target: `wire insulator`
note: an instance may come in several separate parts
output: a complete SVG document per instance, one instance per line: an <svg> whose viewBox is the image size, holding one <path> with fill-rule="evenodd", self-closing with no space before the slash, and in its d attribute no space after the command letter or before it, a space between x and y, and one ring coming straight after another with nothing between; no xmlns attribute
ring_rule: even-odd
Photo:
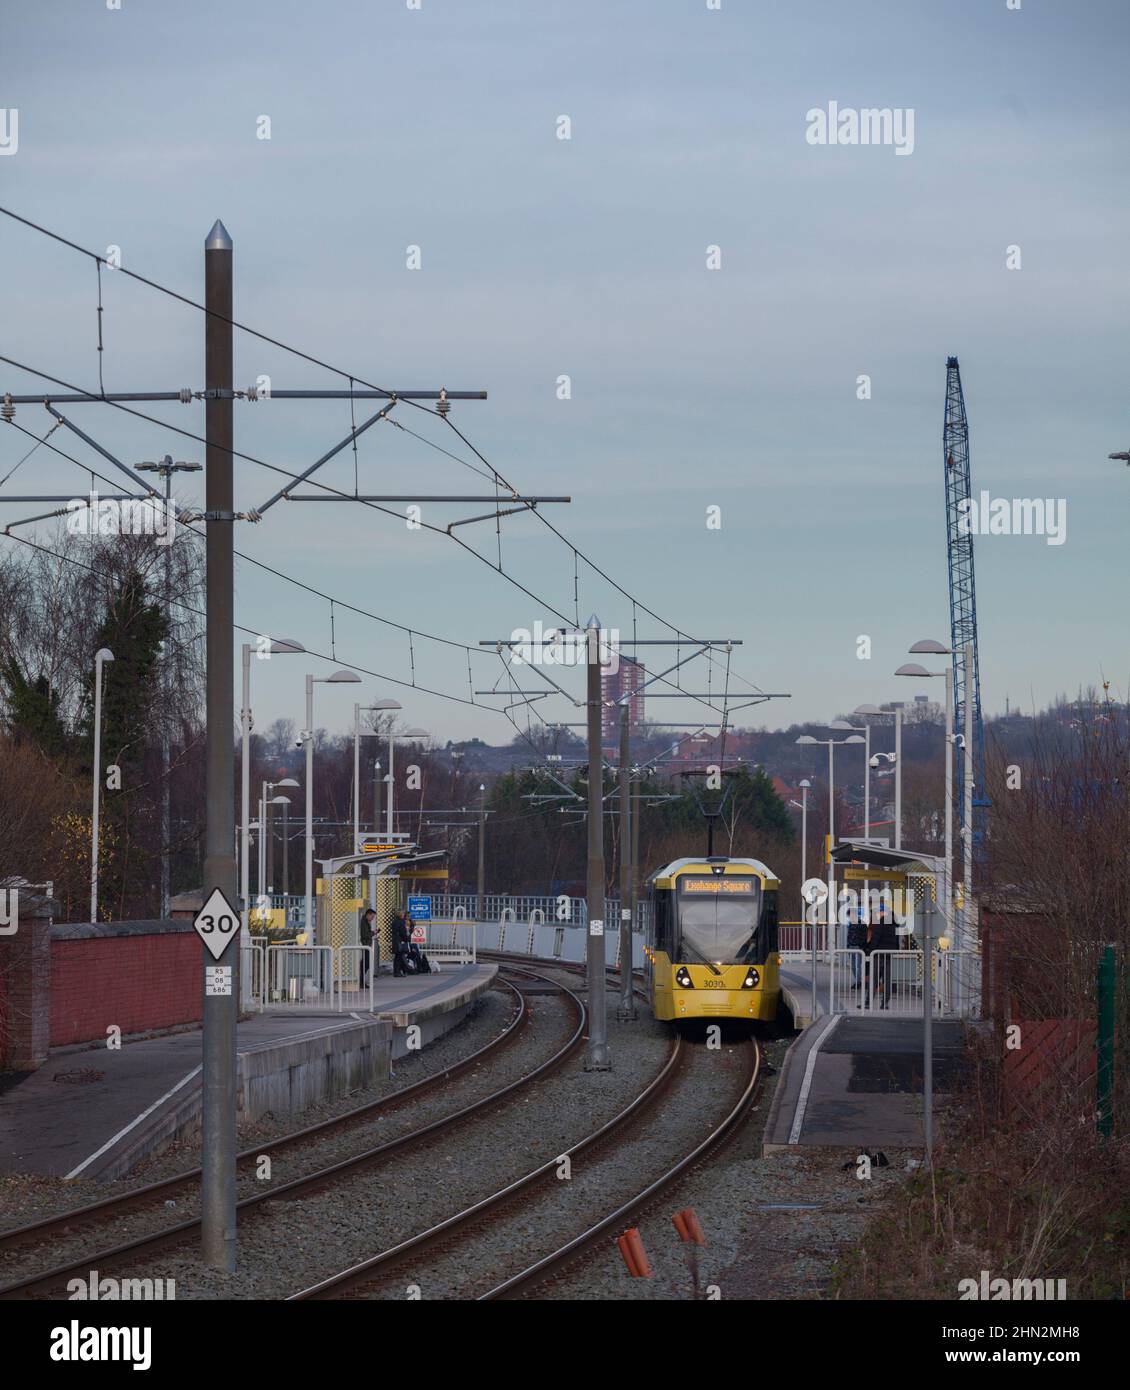
<svg viewBox="0 0 1130 1390"><path fill-rule="evenodd" d="M446 389L441 387L440 397L435 406L436 413L445 418L449 413L451 408L451 404L446 395Z"/></svg>
<svg viewBox="0 0 1130 1390"><path fill-rule="evenodd" d="M191 388L180 388L178 392L180 403L185 404L190 404L194 396Z"/></svg>
<svg viewBox="0 0 1130 1390"><path fill-rule="evenodd" d="M259 394L256 386L248 386L245 399L250 402L256 402L259 398Z"/></svg>
<svg viewBox="0 0 1130 1390"><path fill-rule="evenodd" d="M0 406L0 416L4 421L10 422L14 419L15 409L10 393L5 393L2 406Z"/></svg>

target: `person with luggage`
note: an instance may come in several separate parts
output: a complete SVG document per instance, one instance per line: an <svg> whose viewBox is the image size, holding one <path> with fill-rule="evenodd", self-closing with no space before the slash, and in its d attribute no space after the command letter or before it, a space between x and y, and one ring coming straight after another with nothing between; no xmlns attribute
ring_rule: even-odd
<svg viewBox="0 0 1130 1390"><path fill-rule="evenodd" d="M400 977L413 972L410 950L410 930L403 914L397 909L391 920L391 927L393 954L393 976Z"/></svg>

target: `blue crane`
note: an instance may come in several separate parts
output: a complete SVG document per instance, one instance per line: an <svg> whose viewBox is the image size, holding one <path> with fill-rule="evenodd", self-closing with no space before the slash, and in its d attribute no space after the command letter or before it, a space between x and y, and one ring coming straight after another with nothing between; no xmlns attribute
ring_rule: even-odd
<svg viewBox="0 0 1130 1390"><path fill-rule="evenodd" d="M946 361L946 393L943 438L955 731L960 734L964 729L966 701L972 699L973 751L973 840L975 860L980 858L983 850L985 810L989 803L985 795L984 737L981 704L972 518L968 426L958 360L951 356ZM965 810L964 797L959 797L960 823L964 832ZM967 670L966 645L971 646L972 660Z"/></svg>

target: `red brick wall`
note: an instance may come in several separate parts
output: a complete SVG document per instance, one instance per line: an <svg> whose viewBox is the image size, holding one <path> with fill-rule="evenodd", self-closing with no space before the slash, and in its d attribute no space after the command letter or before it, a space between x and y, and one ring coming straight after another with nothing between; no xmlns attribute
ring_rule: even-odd
<svg viewBox="0 0 1130 1390"><path fill-rule="evenodd" d="M195 931L84 939L56 939L51 942L50 1045L55 1046L104 1039L108 1026L117 1025L125 1035L202 1020L202 952Z"/></svg>

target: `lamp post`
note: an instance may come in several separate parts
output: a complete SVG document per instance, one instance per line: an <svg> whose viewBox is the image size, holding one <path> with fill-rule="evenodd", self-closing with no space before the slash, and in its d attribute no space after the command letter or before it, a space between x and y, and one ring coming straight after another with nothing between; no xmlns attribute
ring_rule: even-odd
<svg viewBox="0 0 1130 1390"><path fill-rule="evenodd" d="M306 677L306 726L302 732L302 739L306 754L306 789L305 884L305 928L308 944L314 944L313 899L313 769L314 735L313 688L316 683L360 683L360 677L351 671L340 669L325 678L316 678L308 673Z"/></svg>
<svg viewBox="0 0 1130 1390"><path fill-rule="evenodd" d="M481 922L483 913L484 899L485 869L485 784L480 784L479 789L480 796L478 857L476 918Z"/></svg>
<svg viewBox="0 0 1130 1390"><path fill-rule="evenodd" d="M948 933L952 928L952 889L953 769L953 712L952 669L948 664L944 672L930 671L916 662L902 665L894 672L898 676L917 678L943 678L945 685L945 805L944 809L945 841L942 906L944 925ZM913 654L925 654L951 656L952 650L929 638L913 644L909 650Z"/></svg>
<svg viewBox="0 0 1130 1390"><path fill-rule="evenodd" d="M160 914L163 919L168 917L171 884L170 863L171 815L169 718L167 707L161 721L162 795L161 812L162 853L161 872L161 903ZM160 677L160 682L166 703L171 700L172 686L169 668L172 546L167 544L164 548L164 575L163 606L166 630ZM203 470L199 462L174 461L168 453L158 462L148 461L137 464L138 472L153 471L164 479L164 494L167 518L173 513L171 494L172 475L177 472L194 472Z"/></svg>
<svg viewBox="0 0 1130 1390"><path fill-rule="evenodd" d="M799 745L828 746L829 772L828 887L827 928L830 973L829 980L829 1012L831 1012L832 967L831 952L834 947L832 927L839 915L836 909L834 864L830 854L834 841L834 747L863 743L864 739L853 733L843 740L820 740L808 735L802 735L795 741ZM816 983L814 962L812 987L813 993L813 1013L816 1007Z"/></svg>
<svg viewBox="0 0 1130 1390"><path fill-rule="evenodd" d="M101 766L101 716L103 669L104 664L115 660L113 653L108 648L100 648L95 655L95 695L93 741L93 801L92 824L91 905L91 924L97 923L99 874Z"/></svg>
<svg viewBox="0 0 1130 1390"><path fill-rule="evenodd" d="M855 715L877 717L893 714L895 724L895 751L870 755L868 760L870 768L878 768L880 762L884 761L895 767L895 849L901 849L901 780L902 774L901 743L902 710L900 706L892 710L885 710L874 704L867 704L856 707Z"/></svg>
<svg viewBox="0 0 1130 1390"><path fill-rule="evenodd" d="M354 852L356 852L360 833L360 740L362 733L360 726L360 716L362 712L370 712L399 710L403 707L399 702L391 699L382 699L369 706L363 707L359 703L354 705L354 762L353 785L354 817ZM378 832L379 826L375 815L374 824L374 834ZM366 730L365 733L376 734L376 730Z"/></svg>
<svg viewBox="0 0 1130 1390"><path fill-rule="evenodd" d="M240 880L241 908L241 946L249 943L249 913L250 879L249 853L250 783L249 743L253 722L250 700L250 680L252 644L242 644L241 762L241 859ZM306 650L301 643L291 639L277 639L261 649L257 645L254 649L264 661L272 655L301 653Z"/></svg>
<svg viewBox="0 0 1130 1390"><path fill-rule="evenodd" d="M869 842L870 838L870 726L866 723L862 726L853 726L845 720L835 720L828 727L835 730L863 734L865 746L864 763L864 839ZM863 884L862 902L863 907L858 919L861 924L865 924L869 919L869 882L865 880Z"/></svg>
<svg viewBox="0 0 1130 1390"><path fill-rule="evenodd" d="M388 777L389 791L387 809L387 835L390 842L394 833L394 743L397 736L390 727L389 736L389 766ZM416 728L411 728L398 735L403 740L423 737L427 737L427 731Z"/></svg>
<svg viewBox="0 0 1130 1390"><path fill-rule="evenodd" d="M270 793L281 787L297 789L300 785L296 779L285 778L277 782L263 781L260 808L260 836L259 891L260 895L273 892L273 838L270 817L269 805L290 804L287 796L279 796L268 802Z"/></svg>
<svg viewBox="0 0 1130 1390"><path fill-rule="evenodd" d="M799 788L802 793L802 802L801 807L802 811L801 880L802 886L807 880L807 796L812 783L807 779L800 781ZM805 904L802 894L802 920L804 917Z"/></svg>

